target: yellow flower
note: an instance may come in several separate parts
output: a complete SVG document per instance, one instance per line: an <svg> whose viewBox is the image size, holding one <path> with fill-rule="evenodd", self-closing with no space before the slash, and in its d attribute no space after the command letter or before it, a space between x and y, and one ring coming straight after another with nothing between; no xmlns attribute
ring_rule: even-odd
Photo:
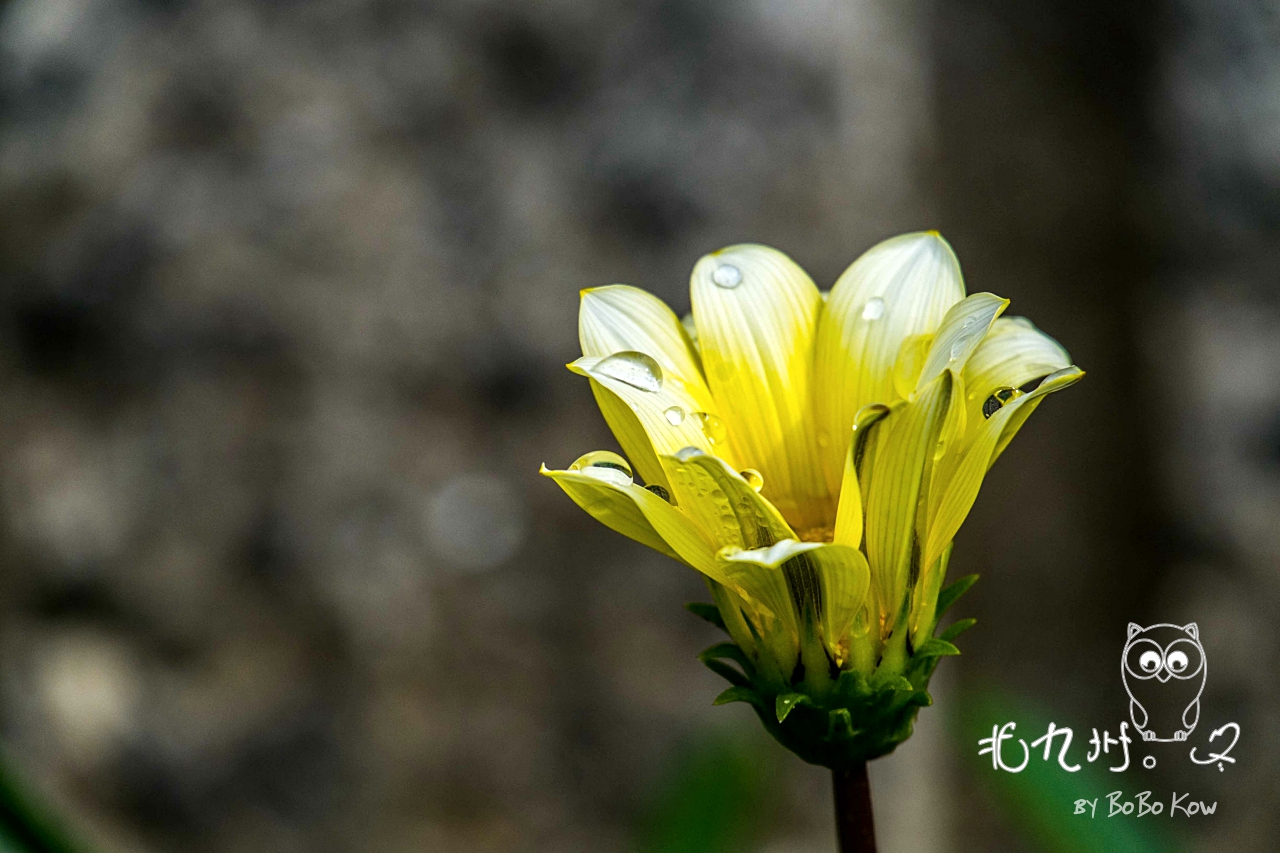
<svg viewBox="0 0 1280 853"><path fill-rule="evenodd" d="M825 297L802 269L783 253L760 245L735 245L699 259L691 276L692 317L682 322L659 298L619 284L582 291L579 327L583 356L568 367L588 379L600 408L629 461L608 451L589 452L563 471L543 470L577 503L608 527L689 565L708 578L724 625L762 682L820 696L840 671L900 673L913 651L930 638L952 539L973 504L988 469L1044 396L1081 378L1064 349L1024 319L1000 317L1008 301L985 292L966 296L959 264L949 245L935 232L902 235L877 245L850 266Z"/></svg>

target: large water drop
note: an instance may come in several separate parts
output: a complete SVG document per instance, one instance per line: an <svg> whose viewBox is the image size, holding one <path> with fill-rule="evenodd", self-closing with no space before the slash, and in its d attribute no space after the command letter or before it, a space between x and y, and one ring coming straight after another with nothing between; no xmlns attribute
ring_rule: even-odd
<svg viewBox="0 0 1280 853"><path fill-rule="evenodd" d="M685 419L685 412L680 406L671 406L664 411L664 416L668 423L674 426L680 425Z"/></svg>
<svg viewBox="0 0 1280 853"><path fill-rule="evenodd" d="M885 303L883 299L879 297L874 297L865 304L861 315L864 320L876 320L883 316L885 309Z"/></svg>
<svg viewBox="0 0 1280 853"><path fill-rule="evenodd" d="M640 352L624 351L608 356L597 363L593 371L646 392L656 392L661 389L663 376L661 367L652 357Z"/></svg>
<svg viewBox="0 0 1280 853"><path fill-rule="evenodd" d="M595 451L583 455L570 465L570 469L619 486L631 485L633 481L633 473L631 467L623 457L610 451Z"/></svg>

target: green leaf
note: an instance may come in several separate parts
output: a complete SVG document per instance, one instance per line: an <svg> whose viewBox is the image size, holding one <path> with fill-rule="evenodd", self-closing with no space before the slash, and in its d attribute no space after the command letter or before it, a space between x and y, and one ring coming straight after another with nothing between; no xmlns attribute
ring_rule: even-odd
<svg viewBox="0 0 1280 853"><path fill-rule="evenodd" d="M777 719L779 723L783 722L796 706L803 703L806 704L810 701L805 695L797 693L788 693L777 695L775 703L775 711Z"/></svg>
<svg viewBox="0 0 1280 853"><path fill-rule="evenodd" d="M718 659L710 658L702 661L709 669L734 685L745 688L751 685L750 679L736 668Z"/></svg>
<svg viewBox="0 0 1280 853"><path fill-rule="evenodd" d="M754 674L754 665L738 645L731 642L721 642L710 647L699 654L699 659L705 662L714 659L728 659L738 663L748 675Z"/></svg>
<svg viewBox="0 0 1280 853"><path fill-rule="evenodd" d="M955 602L958 598L966 592L979 580L979 574L970 574L959 579L941 590L938 597L935 613L935 624Z"/></svg>
<svg viewBox="0 0 1280 853"><path fill-rule="evenodd" d="M752 704L759 704L759 698L756 692L747 687L739 686L735 686L727 689L717 696L712 704L717 706L737 702L746 702Z"/></svg>
<svg viewBox="0 0 1280 853"><path fill-rule="evenodd" d="M956 638L965 631L974 626L978 621L974 618L967 618L955 622L940 634L938 639L950 642Z"/></svg>
<svg viewBox="0 0 1280 853"><path fill-rule="evenodd" d="M938 638L931 638L915 651L913 658L924 658L961 655L960 650L951 643L946 640Z"/></svg>
<svg viewBox="0 0 1280 853"><path fill-rule="evenodd" d="M698 602L691 602L684 605L686 610L695 615L714 625L727 633L727 629L717 607L713 604Z"/></svg>

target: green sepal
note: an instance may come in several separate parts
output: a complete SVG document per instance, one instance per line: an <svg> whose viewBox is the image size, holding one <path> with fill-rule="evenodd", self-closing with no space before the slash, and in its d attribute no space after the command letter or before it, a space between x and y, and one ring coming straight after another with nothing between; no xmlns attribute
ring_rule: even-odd
<svg viewBox="0 0 1280 853"><path fill-rule="evenodd" d="M689 602L684 605L685 609L697 616L714 625L727 633L727 629L718 608L713 604L698 602Z"/></svg>
<svg viewBox="0 0 1280 853"><path fill-rule="evenodd" d="M735 686L744 687L751 687L751 679L736 668L718 659L711 658L702 661L707 668Z"/></svg>
<svg viewBox="0 0 1280 853"><path fill-rule="evenodd" d="M808 705L812 704L804 694L796 693L785 693L777 696L775 700L775 714L778 722L783 723L797 705L802 704Z"/></svg>
<svg viewBox="0 0 1280 853"><path fill-rule="evenodd" d="M938 638L945 641L952 641L965 631L974 626L978 621L974 618L967 618L955 622L941 633Z"/></svg>
<svg viewBox="0 0 1280 853"><path fill-rule="evenodd" d="M945 639L937 638L931 638L923 643L915 652L912 659L933 658L960 655L961 651L954 645Z"/></svg>
<svg viewBox="0 0 1280 853"><path fill-rule="evenodd" d="M860 672L853 670L841 671L835 687L835 694L847 699L852 699L856 697L867 697L871 692L867 679Z"/></svg>
<svg viewBox="0 0 1280 853"><path fill-rule="evenodd" d="M737 702L745 702L755 705L759 705L761 701L760 696L753 690L747 687L739 686L735 686L727 689L717 696L712 704L717 706Z"/></svg>
<svg viewBox="0 0 1280 853"><path fill-rule="evenodd" d="M936 624L959 597L969 590L979 579L979 574L970 574L959 579L945 587L939 593L934 618Z"/></svg>
<svg viewBox="0 0 1280 853"><path fill-rule="evenodd" d="M731 642L721 642L706 649L697 656L705 663L714 659L729 659L739 664L749 677L754 675L754 667L752 663L739 646Z"/></svg>

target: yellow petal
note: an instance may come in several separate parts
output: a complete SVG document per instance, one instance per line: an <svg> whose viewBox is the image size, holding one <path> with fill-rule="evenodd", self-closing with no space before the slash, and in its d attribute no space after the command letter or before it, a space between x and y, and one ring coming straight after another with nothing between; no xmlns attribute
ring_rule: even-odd
<svg viewBox="0 0 1280 853"><path fill-rule="evenodd" d="M553 479L580 506L607 526L665 554L672 555L716 581L742 593L740 586L726 575L716 558L717 546L707 540L705 534L693 520L665 500L646 489L629 481L625 474L615 469L587 465L579 470L550 470L543 465L540 473ZM639 512L639 516L625 506L628 501Z"/></svg>
<svg viewBox="0 0 1280 853"><path fill-rule="evenodd" d="M801 529L829 524L835 512L819 464L812 422L811 392L813 340L822 298L810 277L785 254L763 246L738 244L698 260L691 277L692 308L708 383L727 429L728 441L738 460L764 474L764 493L793 524Z"/></svg>
<svg viewBox="0 0 1280 853"><path fill-rule="evenodd" d="M976 349L982 344L992 324L1008 305L1009 301L989 293L976 293L967 297L950 308L933 338L929 354L917 381L916 388L922 388L947 368L960 373Z"/></svg>
<svg viewBox="0 0 1280 853"><path fill-rule="evenodd" d="M853 437L849 444L841 487L833 538L834 543L858 548L861 544L863 529L862 499L859 480L859 471L865 460L865 447L873 426L890 412L887 406L873 404L858 412L852 429Z"/></svg>
<svg viewBox="0 0 1280 853"><path fill-rule="evenodd" d="M599 408L606 422L625 454L632 462L636 471L645 483L659 485L669 489L666 473L660 463L642 423L624 400L597 382L591 381L591 388Z"/></svg>
<svg viewBox="0 0 1280 853"><path fill-rule="evenodd" d="M675 552L655 530L629 492L631 486L630 477L608 469L602 471L592 470L597 466L588 466L582 470L558 471L548 469L544 463L539 472L552 479L582 508L607 527L670 557L680 559ZM650 495L653 500L661 500L655 495Z"/></svg>
<svg viewBox="0 0 1280 853"><path fill-rule="evenodd" d="M671 309L659 298L641 289L625 285L611 285L582 291L579 318L579 336L584 356L605 357L622 351L636 351L647 354L658 362L666 376L679 376L699 404L695 410L706 410L711 403L710 393L706 388L695 351L683 325Z"/></svg>
<svg viewBox="0 0 1280 853"><path fill-rule="evenodd" d="M1029 320L1019 317L1001 317L994 322L990 330L964 367L966 402L971 427L982 422L982 406L993 393L1003 388L1017 388L1032 380L1043 377L1069 366L1071 362L1067 351L1054 340L1037 329Z"/></svg>
<svg viewBox="0 0 1280 853"><path fill-rule="evenodd" d="M866 600L870 585L870 573L866 557L856 548L831 543L808 556L815 564L819 575L822 592L822 624L824 639L829 650L839 664L849 659L848 633L857 613Z"/></svg>
<svg viewBox="0 0 1280 853"><path fill-rule="evenodd" d="M949 245L935 232L904 234L881 243L864 253L844 272L830 293L819 325L815 347L816 421L820 441L828 439L822 460L826 479L832 490L840 483L847 442L856 413L870 403L890 404L902 397L894 387L895 365L905 340L936 331L948 309L964 297L964 286L958 262Z"/></svg>
<svg viewBox="0 0 1280 853"><path fill-rule="evenodd" d="M864 556L856 548L828 543L809 543L786 539L767 548L749 549L725 548L717 556L726 563L751 567L743 581L744 586L770 584L769 594L780 608L788 601L792 607L807 600L818 615L824 642L839 661L847 658L846 635L857 611L863 605L870 583L869 570ZM793 613L798 619L803 603Z"/></svg>
<svg viewBox="0 0 1280 853"><path fill-rule="evenodd" d="M602 357L583 357L569 365L570 370L590 378L601 410L627 455L632 458L645 481L670 489L669 477L656 458L690 446L732 455L706 426L715 416L703 410L705 389L699 387L702 378L697 373L691 382L680 374L663 368L656 359L645 353L628 351Z"/></svg>
<svg viewBox="0 0 1280 853"><path fill-rule="evenodd" d="M751 486L743 476L731 468L720 458L693 448L685 448L674 457L665 457L663 461L671 475L672 489L680 507L701 526L711 539L720 545L749 549L767 547L780 540L795 538L795 534L777 509Z"/></svg>
<svg viewBox="0 0 1280 853"><path fill-rule="evenodd" d="M952 373L944 372L907 404L893 411L874 436L876 446L866 494L866 549L880 612L886 625L892 626L904 603L904 597L918 570L920 544L917 539L917 520L922 484L932 463L943 421L952 394Z"/></svg>
<svg viewBox="0 0 1280 853"><path fill-rule="evenodd" d="M922 564L927 566L939 558L958 530L971 508L1000 441L1012 424L1025 421L1025 415L1019 420L1015 420L1024 409L1028 414L1046 394L1069 386L1084 376L1083 371L1073 366L1049 375L1033 392L1012 400L983 422L974 438L948 473L940 475L939 486L943 491L935 516L929 523Z"/></svg>

